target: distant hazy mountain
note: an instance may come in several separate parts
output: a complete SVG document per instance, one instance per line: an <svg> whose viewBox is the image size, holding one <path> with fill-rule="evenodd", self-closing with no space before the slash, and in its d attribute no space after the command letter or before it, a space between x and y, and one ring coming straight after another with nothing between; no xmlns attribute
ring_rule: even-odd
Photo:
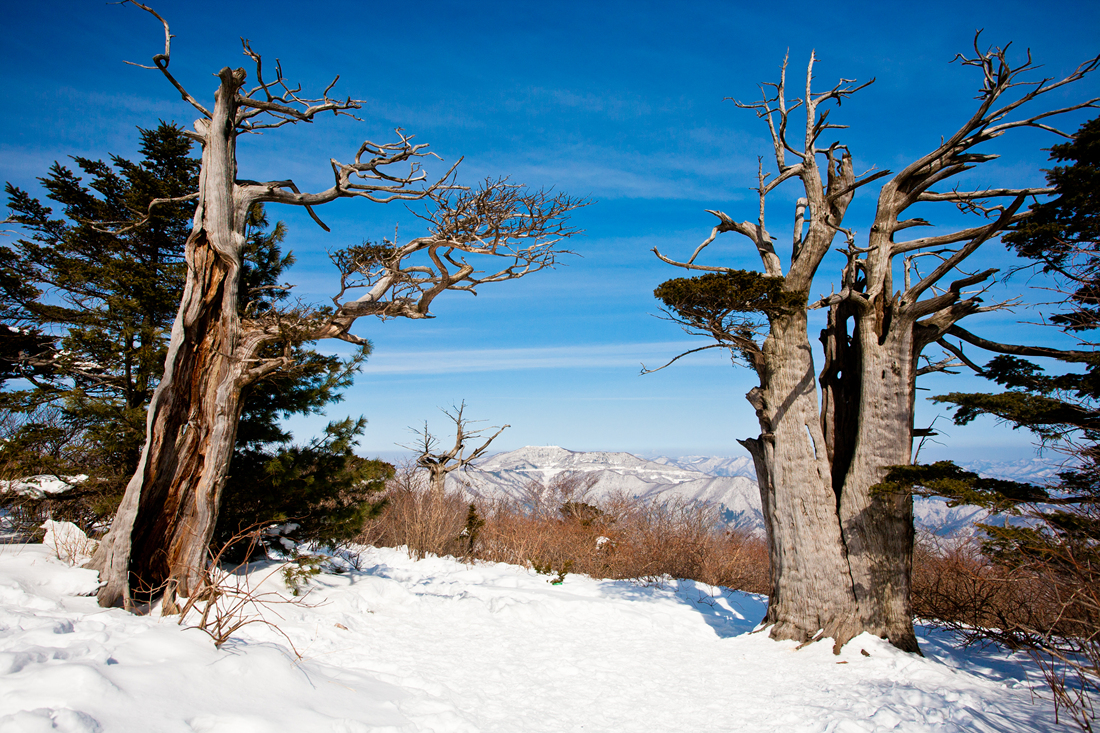
<svg viewBox="0 0 1100 733"><path fill-rule="evenodd" d="M1055 480L1057 472L1061 470L1058 465L1038 456L1012 461L969 461L955 460L960 466L986 477L998 478L1040 484ZM735 457L695 456L669 457L661 456L651 460L656 463L697 471L715 476L744 476L755 480L755 469L752 459L747 456Z"/></svg>
<svg viewBox="0 0 1100 733"><path fill-rule="evenodd" d="M717 504L731 526L762 533L764 528L758 487L753 479L751 458L736 458L696 456L647 460L626 452L576 452L553 446L529 447L486 458L467 473L448 477L449 486L483 498L523 498L525 488L532 480L546 485L561 473L578 474L597 478L589 499L597 501L616 494L642 498L680 498ZM945 500L918 498L915 503L915 522L920 528L941 536L949 536L973 532L973 522L988 519L986 511L973 507L948 507Z"/></svg>
<svg viewBox="0 0 1100 733"><path fill-rule="evenodd" d="M1057 473L1062 469L1056 464L1044 459L1035 457L1013 461L956 461L959 465L984 477L995 478L1040 484L1046 484L1057 480Z"/></svg>
<svg viewBox="0 0 1100 733"><path fill-rule="evenodd" d="M674 458L661 456L653 459L653 462L697 471L714 476L742 476L755 479L755 468L752 460L749 456L734 457L696 456L685 456Z"/></svg>

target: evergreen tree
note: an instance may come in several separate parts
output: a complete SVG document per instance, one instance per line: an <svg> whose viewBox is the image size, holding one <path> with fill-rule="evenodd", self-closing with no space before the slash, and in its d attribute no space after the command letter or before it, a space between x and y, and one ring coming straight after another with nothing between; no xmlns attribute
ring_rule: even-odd
<svg viewBox="0 0 1100 733"><path fill-rule="evenodd" d="M146 408L162 373L169 333L181 295L184 276L183 247L195 209L190 201L156 207L146 224L113 235L105 230L147 211L153 199L184 197L198 187L199 160L190 157L191 142L177 126L162 122L155 130L141 130L140 163L112 155L109 163L73 157L80 175L56 162L41 180L50 200L60 206L61 216L17 187L7 184L11 222L22 226L27 235L0 249L0 377L16 388L0 394L8 440L0 450L0 469L8 479L37 473L88 474L90 478L64 495L38 500L7 496L36 522L44 511L89 527L102 523L115 508L144 443ZM288 340L268 345L268 350L284 352L291 366L252 386L245 401L235 460L245 468L225 491L247 497L255 489L247 478L264 475L289 486L278 472L300 472L312 461L311 507L319 501L329 473L352 461L350 447L363 425L341 422L327 440L288 450L291 436L279 426L280 417L319 411L337 398L365 357L366 351L346 361L312 351L308 345ZM279 280L294 259L280 250L286 231L281 222L272 227L259 203L247 213L246 254L238 307L245 317L278 307L289 295ZM279 505L241 501L271 514L250 516L249 523L301 513L287 494ZM347 492L340 476L328 490Z"/></svg>
<svg viewBox="0 0 1100 733"><path fill-rule="evenodd" d="M257 521L286 523L279 536L290 536L297 541L312 541L330 545L352 539L360 532L365 521L382 509L383 503L374 499L395 472L391 464L378 460L368 460L354 454L353 449L366 421L349 419L329 424L322 436L303 446L291 446L277 451L254 446L238 447L232 463L226 491L215 532L214 544L219 545L255 527Z"/></svg>
<svg viewBox="0 0 1100 733"><path fill-rule="evenodd" d="M67 502L74 519L88 524L111 510L126 475L136 463L144 437L144 412L163 365L166 335L174 316L183 277L182 245L194 207L189 201L158 209L147 225L116 236L100 231L101 224L129 220L154 199L185 196L197 183L198 161L188 157L190 143L179 128L162 122L155 130L141 130L140 163L112 155L110 163L78 157L72 159L86 180L58 162L40 180L50 200L60 206L62 216L10 183L5 186L11 212L8 222L20 224L28 236L0 249L0 282L3 286L3 316L10 332L18 327L23 344L10 337L3 339L6 375L26 379L1 397L11 425L10 442L4 446L2 460L9 474L38 468L38 472L89 474L91 478Z"/></svg>

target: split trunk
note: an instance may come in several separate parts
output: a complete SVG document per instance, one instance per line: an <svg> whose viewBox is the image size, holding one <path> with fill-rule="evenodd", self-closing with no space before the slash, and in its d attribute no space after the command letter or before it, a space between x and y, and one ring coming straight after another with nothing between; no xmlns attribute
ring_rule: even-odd
<svg viewBox="0 0 1100 733"><path fill-rule="evenodd" d="M743 441L756 463L767 532L773 587L766 621L774 638L801 641L830 637L838 647L865 630L887 639L902 650L917 651L909 598L913 539L911 497L874 496L869 489L881 480L885 467L910 462L914 365L910 329L880 339L873 315L854 314L855 333L845 333L849 319L834 309L824 336L827 359L821 375L823 410L819 408L805 311L774 318L763 349L762 385L747 396L756 409L762 431L759 438Z"/></svg>
<svg viewBox="0 0 1100 733"><path fill-rule="evenodd" d="M175 610L175 598L201 591L207 548L213 532L242 406L240 396L251 361L261 342L241 329L238 294L247 204L236 196L235 130L236 96L245 74L243 70L222 69L212 117L195 125L204 138L199 198L192 231L186 243L187 280L171 336L164 373L148 410L147 441L115 518L90 566L99 570L102 584L98 597L102 606L128 606L164 592L166 613Z"/></svg>

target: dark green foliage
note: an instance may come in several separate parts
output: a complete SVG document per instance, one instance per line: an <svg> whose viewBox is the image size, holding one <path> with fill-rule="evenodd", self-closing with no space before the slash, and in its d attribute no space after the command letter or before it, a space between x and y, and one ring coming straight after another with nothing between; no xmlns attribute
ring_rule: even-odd
<svg viewBox="0 0 1100 733"><path fill-rule="evenodd" d="M0 322L0 385L8 380L25 376L32 379L41 377L48 373L47 363L55 357L55 348L54 339L36 330L26 329Z"/></svg>
<svg viewBox="0 0 1100 733"><path fill-rule="evenodd" d="M999 479L985 478L964 469L949 461L941 461L928 465L911 465L891 467L883 481L872 488L872 494L881 493L911 492L921 496L938 496L948 498L950 506L973 505L985 507L996 513L1018 513L1021 504L1045 501L1051 497L1043 487Z"/></svg>
<svg viewBox="0 0 1100 733"><path fill-rule="evenodd" d="M655 296L686 321L706 323L727 319L738 313L757 313L770 316L788 313L805 305L806 294L783 291L784 279L780 277L771 277L752 271L737 270L723 273L711 273L691 278L677 278L662 283L654 292Z"/></svg>
<svg viewBox="0 0 1100 733"><path fill-rule="evenodd" d="M1071 467L1059 475L1059 485L1050 488L1051 495L1074 498L1081 514L1093 514L1100 499L1100 358L1094 345L1092 354L1068 355L1062 361L1085 366L1083 370L1049 376L1042 367L1014 356L997 356L987 364L982 374L1008 390L1001 393L953 393L933 398L956 406L954 421L965 425L979 415L989 414L1013 425L1031 430L1045 442L1072 456ZM1050 321L1079 334L1100 327L1096 312L1100 267L1100 117L1084 124L1073 141L1052 148L1051 159L1074 163L1047 171L1048 182L1057 188L1056 199L1031 206L1031 215L1003 239L1019 254L1031 259L1062 282L1068 283L1063 304L1069 310L1051 317ZM1051 526L1068 527L1062 517Z"/></svg>
<svg viewBox="0 0 1100 733"><path fill-rule="evenodd" d="M1100 117L1083 124L1071 142L1055 146L1051 150L1051 159L1071 165L1058 166L1047 172L1047 183L1057 188L1057 197L1051 201L1032 205L1032 215L1003 239L1022 256L1037 261L1045 271L1063 275L1072 287L1068 301L1074 307L1068 312L1051 316L1051 322L1070 331L1086 330L1100 326L1100 268L1096 267L1100 236L1100 151Z"/></svg>
<svg viewBox="0 0 1100 733"><path fill-rule="evenodd" d="M552 560L541 562L532 558L530 561L532 568L539 574L554 576L546 581L553 585L562 585L567 575L572 569L574 564L573 560L569 559L565 560L558 569L553 568L556 563Z"/></svg>
<svg viewBox="0 0 1100 733"><path fill-rule="evenodd" d="M722 273L711 273L691 278L676 278L662 283L654 292L655 297L664 303L671 319L682 324L689 332L711 336L720 343L730 345L751 364L755 363L758 350L754 337L770 318L793 312L806 306L806 293L784 291L784 278L767 276L753 271L736 270Z"/></svg>
<svg viewBox="0 0 1100 733"><path fill-rule="evenodd" d="M7 185L11 218L28 234L0 252L0 376L18 389L0 394L5 443L0 444L0 479L45 473L91 475L77 490L39 499L4 495L4 503L26 515L32 526L48 515L73 520L86 529L104 528L136 466L145 437L145 411L163 371L167 344L184 284L184 246L191 229L194 206L190 201L157 207L147 223L120 234L107 233L143 216L152 198L185 197L198 187L199 160L190 157L191 144L179 127L163 123L154 130L141 130L141 162L136 164L114 155L109 163L73 158L83 178L57 163L41 181L63 217L18 188ZM350 455L357 424L337 424L317 444L281 451L292 439L278 421L293 414L316 413L338 399L370 349L345 360L321 354L291 339L268 344L262 356L291 355L293 366L249 387L238 428L237 452L223 496L236 507L235 522L247 525L300 516L305 535L343 536L367 509L351 505L371 492L352 488L390 469ZM262 205L248 211L239 307L244 319L286 309L289 291L279 283L294 257L280 250L287 231L280 222L271 227ZM277 495L255 502L246 478L261 476ZM293 505L292 488L304 488L301 506ZM257 513L246 517L246 505Z"/></svg>
<svg viewBox="0 0 1100 733"><path fill-rule="evenodd" d="M194 204L187 201L158 208L146 224L118 235L102 232L143 215L152 199L186 196L197 186L198 161L189 157L190 143L179 128L162 122L155 130L141 130L141 161L137 164L113 155L109 163L78 157L72 158L83 177L56 162L41 181L50 199L61 208L62 217L20 189L7 184L11 221L22 226L28 236L0 249L0 294L4 319L31 332L35 348L5 349L10 371L28 379L16 391L4 393L2 407L17 419L3 470L9 475L42 454L53 457L53 473L90 473L93 483L109 494L120 492L136 463L144 437L144 412L163 368L167 336L179 302L183 280L183 242L189 230ZM114 510L111 501L98 505Z"/></svg>
<svg viewBox="0 0 1100 733"><path fill-rule="evenodd" d="M1024 516L1022 524L984 524L983 555L1012 579L1028 588L1032 617L1021 623L1003 623L997 629L963 628L971 638L992 639L1028 649L1043 662L1056 700L1067 706L1082 729L1091 730L1094 699L1100 692L1100 400L1100 355L1094 350L1065 354L1060 361L1085 368L1053 376L1037 365L1013 356L996 356L981 373L1007 390L998 394L954 393L933 398L956 406L954 421L963 425L984 414L1032 431L1044 444L1070 456L1055 485L1045 487L981 478L946 461L928 466L893 467L879 490L912 490L920 494L946 496L951 500ZM1022 256L1033 260L1061 284L1066 309L1048 320L1079 337L1100 325L1100 117L1085 124L1072 142L1052 148L1052 159L1073 164L1048 171L1047 179L1058 190L1056 199L1031 206L1032 215L1003 239Z"/></svg>
<svg viewBox="0 0 1100 733"><path fill-rule="evenodd" d="M1014 356L998 355L985 366L982 375L1008 390L1000 393L952 393L935 397L936 401L955 405L954 422L965 425L980 415L992 415L1019 428L1028 428L1045 443L1071 456L1070 464L1053 487L1041 487L982 479L949 463L893 468L886 480L895 488L914 485L919 493L943 495L958 503L969 503L1000 511L1025 512L1035 521L1030 529L987 527L989 552L1003 563L1017 564L1048 559L1067 549L1100 567L1100 465L1100 353L1068 355L1063 361L1084 366L1084 370L1051 375L1038 365ZM1080 334L1100 327L1096 312L1100 265L1100 117L1085 124L1072 142L1053 147L1051 158L1074 163L1048 171L1048 182L1057 188L1056 199L1031 206L1032 215L1003 239L1019 254L1036 261L1045 271L1072 285L1064 292L1067 311L1049 318L1065 330Z"/></svg>
<svg viewBox="0 0 1100 733"><path fill-rule="evenodd" d="M293 596L301 595L303 586L307 584L314 577L322 572L323 557L319 555L301 554L293 552L290 561L283 566L282 574L284 583Z"/></svg>
<svg viewBox="0 0 1100 733"><path fill-rule="evenodd" d="M358 534L366 520L382 508L376 497L394 473L394 466L379 460L368 460L355 455L352 450L365 425L363 418L356 421L349 419L329 424L323 436L304 446L294 446L277 451L251 449L239 450L234 457L215 532L215 546L259 523L293 523L301 525L293 537L297 541L313 541L330 544L348 540Z"/></svg>

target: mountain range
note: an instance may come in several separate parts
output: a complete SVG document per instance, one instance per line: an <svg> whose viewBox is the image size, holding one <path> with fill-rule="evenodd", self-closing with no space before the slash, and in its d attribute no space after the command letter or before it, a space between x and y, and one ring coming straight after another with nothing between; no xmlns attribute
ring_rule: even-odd
<svg viewBox="0 0 1100 733"><path fill-rule="evenodd" d="M472 497L491 499L508 498L522 500L530 495L531 487L546 486L562 475L583 478L582 485L589 485L584 499L595 503L617 495L644 499L697 501L717 505L729 526L763 534L764 524L752 460L748 457L687 456L674 458L662 456L650 460L625 452L588 452L572 451L556 446L529 446L483 459L465 473L449 476L449 487L463 491ZM917 497L914 509L917 528L939 536L952 536L974 533L974 521L988 521L989 515L983 509L965 506L949 507L944 499ZM1053 475L1056 469L1038 461L1015 461L1006 463L976 462L965 466L981 474L1019 480L1040 481Z"/></svg>

